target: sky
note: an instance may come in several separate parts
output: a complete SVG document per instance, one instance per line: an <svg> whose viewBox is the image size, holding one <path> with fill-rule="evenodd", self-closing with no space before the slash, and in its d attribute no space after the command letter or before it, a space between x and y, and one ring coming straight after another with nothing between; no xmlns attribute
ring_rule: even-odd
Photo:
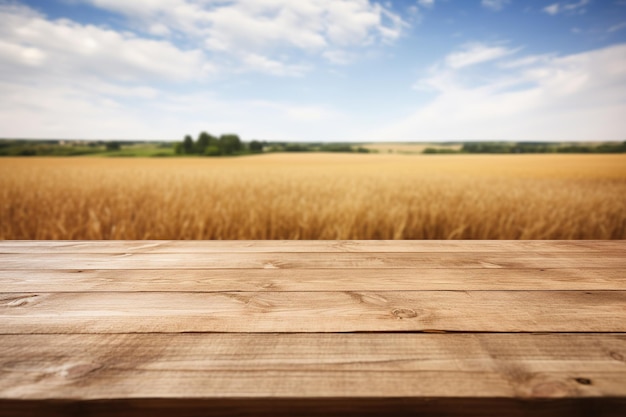
<svg viewBox="0 0 626 417"><path fill-rule="evenodd" d="M384 141L445 141L498 140L525 141L626 141L626 0L175 0L0 0L0 138L176 140L205 131L212 134L237 133L245 140L377 142Z"/></svg>

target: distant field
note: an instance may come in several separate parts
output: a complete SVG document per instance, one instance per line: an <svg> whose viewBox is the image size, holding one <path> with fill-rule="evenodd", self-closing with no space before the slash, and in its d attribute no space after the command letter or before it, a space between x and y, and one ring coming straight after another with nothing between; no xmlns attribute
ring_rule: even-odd
<svg viewBox="0 0 626 417"><path fill-rule="evenodd" d="M431 143L433 144L425 143L372 143L361 145L361 146L367 149L381 153L391 153L414 154L424 153L423 152L426 148L442 149L448 149L457 151L462 148L462 144L451 144L447 145L439 143Z"/></svg>
<svg viewBox="0 0 626 417"><path fill-rule="evenodd" d="M626 239L626 155L400 155L383 154L272 154L233 158L37 158L3 158L0 162L0 239Z"/></svg>

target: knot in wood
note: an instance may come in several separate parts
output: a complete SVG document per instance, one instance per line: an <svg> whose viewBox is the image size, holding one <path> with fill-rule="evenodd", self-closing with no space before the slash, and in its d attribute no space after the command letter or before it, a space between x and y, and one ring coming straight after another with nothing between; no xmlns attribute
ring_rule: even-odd
<svg viewBox="0 0 626 417"><path fill-rule="evenodd" d="M20 296L3 300L1 301L7 301L6 306L9 307L22 307L32 303L38 299L40 295L33 294L35 295Z"/></svg>
<svg viewBox="0 0 626 417"><path fill-rule="evenodd" d="M416 311L412 309L404 308L393 309L392 313L396 318L401 319L410 318L414 318L418 315Z"/></svg>

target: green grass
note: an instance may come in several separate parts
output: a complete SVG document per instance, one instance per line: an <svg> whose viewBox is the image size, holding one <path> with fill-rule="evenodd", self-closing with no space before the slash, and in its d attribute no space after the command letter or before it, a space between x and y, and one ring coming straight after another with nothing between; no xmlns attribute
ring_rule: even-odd
<svg viewBox="0 0 626 417"><path fill-rule="evenodd" d="M142 145L144 144L135 144L126 146L122 145L121 150L111 151L104 151L101 153L96 154L93 156L120 157L170 157L177 156L174 151L174 147L164 147L160 145L152 144Z"/></svg>
<svg viewBox="0 0 626 417"><path fill-rule="evenodd" d="M61 142L54 140L0 140L0 156L56 156L60 157L75 156L116 157L164 157L175 156L174 148L172 143L118 142L120 149L112 150L107 149L107 142L101 141L88 142L82 141L65 141Z"/></svg>

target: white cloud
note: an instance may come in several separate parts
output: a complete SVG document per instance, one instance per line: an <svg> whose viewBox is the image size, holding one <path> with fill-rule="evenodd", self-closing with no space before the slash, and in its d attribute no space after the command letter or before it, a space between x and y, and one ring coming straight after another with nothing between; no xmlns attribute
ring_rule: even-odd
<svg viewBox="0 0 626 417"><path fill-rule="evenodd" d="M544 7L546 8L542 9L547 13L553 15L559 14L558 13L560 9L560 5L557 3Z"/></svg>
<svg viewBox="0 0 626 417"><path fill-rule="evenodd" d="M345 134L340 125L346 125L345 117L329 105L321 104L302 105L295 102L285 101L268 102L217 97L205 91L161 94L156 100L150 98L151 91L134 91L135 96L145 94L139 105L126 102L123 97L107 98L96 92L66 85L41 87L24 85L20 86L0 81L0 122L3 137L35 137L93 139L181 139L185 133L196 134L205 129L214 134L237 132L245 140L257 139L284 140L317 140L328 137L329 123L338 123L339 127L333 129L341 138Z"/></svg>
<svg viewBox="0 0 626 417"><path fill-rule="evenodd" d="M50 21L28 8L0 4L0 19L3 23L0 27L0 72L4 77L25 76L23 66L44 77L56 76L60 77L73 78L81 74L126 82L153 79L180 81L202 78L211 73L212 65L201 50L182 50L168 42L145 39L90 25L83 25L67 20Z"/></svg>
<svg viewBox="0 0 626 417"><path fill-rule="evenodd" d="M434 0L418 0L418 4L421 6L428 8L432 8L434 6L435 2Z"/></svg>
<svg viewBox="0 0 626 417"><path fill-rule="evenodd" d="M498 11L500 10L506 5L510 3L510 0L481 0L481 5L484 7L494 11Z"/></svg>
<svg viewBox="0 0 626 417"><path fill-rule="evenodd" d="M262 55L254 54L248 54L242 57L242 60L244 64L244 70L252 68L256 71L279 76L302 76L308 69L308 67L304 65L289 65L279 61L270 59Z"/></svg>
<svg viewBox="0 0 626 417"><path fill-rule="evenodd" d="M40 49L8 42L0 40L0 58L4 61L12 61L18 64L34 67L42 65L47 55L42 51Z"/></svg>
<svg viewBox="0 0 626 417"><path fill-rule="evenodd" d="M625 27L626 29L626 22L622 22L618 24L612 26L607 29L607 32L611 33L619 31L624 29Z"/></svg>
<svg viewBox="0 0 626 417"><path fill-rule="evenodd" d="M0 80L0 123L2 136L51 137L75 137L79 135L92 135L96 137L128 137L154 123L154 118L141 116L142 111L136 106L136 102L149 102L163 95L157 86L161 84L181 84L191 82L201 82L214 74L213 66L201 50L183 50L166 41L156 41L91 25L84 25L64 19L49 20L32 9L14 4L0 4Z"/></svg>
<svg viewBox="0 0 626 417"><path fill-rule="evenodd" d="M80 0L98 7L124 15L137 30L160 36L180 36L212 52L228 55L262 72L267 72L267 62L276 61L281 52L289 49L322 56L329 51L350 48L363 48L378 42L387 43L396 40L408 25L400 16L381 4L367 0L222 0L216 1L193 0ZM265 60L250 60L249 56L263 56ZM287 62L280 63L285 66L292 65Z"/></svg>
<svg viewBox="0 0 626 417"><path fill-rule="evenodd" d="M589 4L590 0L581 0L577 3L572 3L564 4L562 8L566 11L574 11L578 10L582 12L582 8L588 4Z"/></svg>
<svg viewBox="0 0 626 417"><path fill-rule="evenodd" d="M212 52L206 50L181 48L167 37L177 35L174 26L161 27L159 22L152 22L151 33L164 39L143 38L136 34L83 24L64 19L52 20L28 7L0 2L0 115L1 137L175 139L182 136L181 127L191 133L206 129L218 133L234 131L246 138L260 138L290 140L320 140L329 130L327 123L338 123L332 130L340 137L347 137L348 118L328 103L303 103L286 99L261 103L257 100L217 96L207 88L212 80L241 83L247 81L237 76L242 72L256 71L281 76L300 76L310 70L308 65L290 60L286 53L266 54L251 52L254 48L235 51L215 63L207 58ZM335 42L330 35L324 38L329 45L320 50L326 60L344 64L353 59L354 51L342 45L360 32L348 25L344 32L331 35L344 40ZM217 67L226 63L234 79L229 80ZM119 2L119 7L134 7L135 3ZM361 39L365 43L377 40ZM196 91L185 93L179 89Z"/></svg>
<svg viewBox="0 0 626 417"><path fill-rule="evenodd" d="M512 56L519 51L502 44L469 43L443 58L417 86L430 89L426 95L435 97L406 118L376 133L372 127L388 116L365 117L357 121L325 102L301 103L303 99L264 101L236 98L237 88L231 97L216 96L205 81L217 79L225 83L245 83L255 78L237 77L239 73L253 71L285 77L299 77L311 70L310 57L320 57L334 64L354 63L363 47L393 41L407 24L383 5L365 0L336 0L339 6L331 6L329 1L237 0L159 0L89 0L129 17L136 34L61 19L51 20L29 8L0 2L0 123L2 136L87 138L180 138L181 126L191 134L207 129L215 133L234 131L248 139L327 140L329 131L342 140L418 139L431 140L476 139L578 140L624 140L626 83L624 60L626 44L563 57L549 55ZM253 16L261 22L242 31L236 26ZM334 14L341 27L331 27L325 17ZM234 69L235 80L224 76L220 68ZM215 13L233 20L215 25ZM289 25L298 26L295 33L284 32ZM175 85L193 93L175 92ZM225 34L213 34L219 27ZM319 16L308 21L303 16ZM142 38L142 30L152 36Z"/></svg>
<svg viewBox="0 0 626 417"><path fill-rule="evenodd" d="M332 118L333 114L323 108L311 106L307 107L292 107L287 110L287 115L292 118L298 121L319 121L326 120Z"/></svg>
<svg viewBox="0 0 626 417"><path fill-rule="evenodd" d="M529 66L534 64L543 63L547 62L555 56L551 54L544 54L542 55L531 55L510 61L502 62L498 64L500 68L506 68L504 69L512 68L516 68Z"/></svg>
<svg viewBox="0 0 626 417"><path fill-rule="evenodd" d="M469 43L464 45L462 50L451 53L445 59L446 65L451 68L456 69L478 64L498 59L516 52L517 51L500 46L492 46L480 43Z"/></svg>
<svg viewBox="0 0 626 417"><path fill-rule="evenodd" d="M323 53L323 57L333 64L340 65L346 65L354 61L355 56L347 51L338 49L339 50L330 50Z"/></svg>
<svg viewBox="0 0 626 417"><path fill-rule="evenodd" d="M138 116L140 109L122 106L118 100L110 98L109 93L104 95L72 85L20 85L12 83L0 82L0 123L3 137L17 137L82 138L122 138L143 137L140 132L145 129L146 124L154 124L159 122Z"/></svg>
<svg viewBox="0 0 626 417"><path fill-rule="evenodd" d="M332 63L345 65L353 61L359 51L375 44L394 42L409 25L402 17L379 3L368 0L223 0L216 1L194 0L71 0L85 3L125 16L128 24L135 32L163 39L158 41L140 36L89 25L81 25L68 20L50 21L29 7L2 4L2 17L9 16L12 20L7 24L13 29L23 24L18 34L21 41L29 42L28 36L35 37L34 43L41 44L41 48L18 49L14 44L0 46L0 53L18 55L23 64L40 65L48 58L58 60L58 51L48 57L48 51L56 49L74 50L86 57L82 62L89 70L108 69L99 61L105 54L107 63L117 59L116 74L127 76L131 69L121 70L120 64L149 72L168 73L170 77L199 77L197 73L189 74L188 68L201 68L205 73L223 66L225 70L238 70L245 65L245 70L280 76L299 75L313 66L286 58L300 55L307 59L318 56ZM9 29L0 28L3 41ZM186 46L185 51L175 45L180 41ZM206 55L213 57L211 63L206 62Z"/></svg>
<svg viewBox="0 0 626 417"><path fill-rule="evenodd" d="M560 13L575 14L582 14L586 13L585 6L589 4L589 0L581 0L576 3L555 3L548 6L544 7L543 11L551 15L556 15Z"/></svg>
<svg viewBox="0 0 626 417"><path fill-rule="evenodd" d="M623 64L626 53L626 43L597 50L561 57L545 56L540 59L532 57L523 65L514 65L509 73L492 78L482 84L465 83L453 72L447 72L448 81L438 92L435 98L408 117L374 133L377 137L392 140L501 140L625 140L626 120L623 116L626 112L626 68Z"/></svg>
<svg viewBox="0 0 626 417"><path fill-rule="evenodd" d="M160 23L154 23L149 26L147 30L149 34L157 36L166 37L170 36L171 32L169 28L165 25Z"/></svg>
<svg viewBox="0 0 626 417"><path fill-rule="evenodd" d="M413 89L424 91L449 91L459 88L459 71L475 65L488 63L494 61L498 61L519 51L519 48L512 49L501 46L490 45L476 42L463 45L459 50L449 53L442 61L431 66L428 70L428 75L418 81L413 85ZM524 65L524 62L510 61L498 64L502 67L508 66L519 66Z"/></svg>

